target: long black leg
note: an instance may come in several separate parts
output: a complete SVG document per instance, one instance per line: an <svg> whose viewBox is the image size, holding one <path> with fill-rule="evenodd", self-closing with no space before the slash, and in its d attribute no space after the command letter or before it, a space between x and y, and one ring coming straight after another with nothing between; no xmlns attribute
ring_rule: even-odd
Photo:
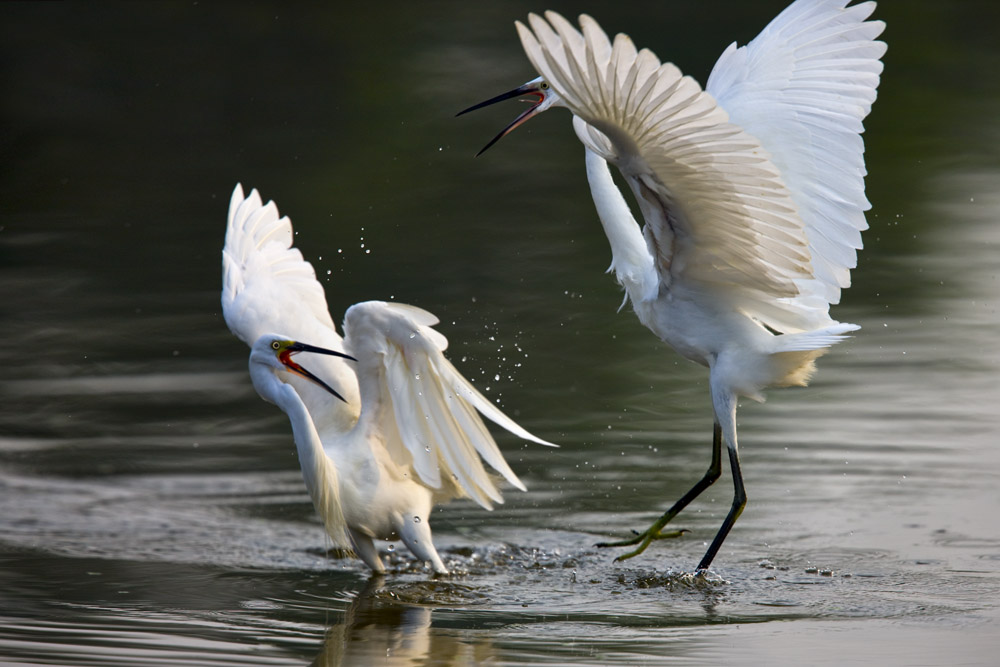
<svg viewBox="0 0 1000 667"><path fill-rule="evenodd" d="M635 550L617 557L616 561L627 559L642 553L654 539L679 536L680 531L667 534L660 533L662 529L682 510L720 477L721 473L721 459L722 437L721 426L716 422L713 429L713 446L712 461L705 475L683 496L649 528L632 539L615 542L603 543L598 543L596 547L613 547L639 545ZM738 471L738 460L734 469ZM742 479L738 488L742 489Z"/></svg>
<svg viewBox="0 0 1000 667"><path fill-rule="evenodd" d="M734 524L742 512L747 502L747 498L742 476L738 453L736 447L729 447L729 454L734 485L734 500L730 511L697 568L699 572L707 570Z"/></svg>

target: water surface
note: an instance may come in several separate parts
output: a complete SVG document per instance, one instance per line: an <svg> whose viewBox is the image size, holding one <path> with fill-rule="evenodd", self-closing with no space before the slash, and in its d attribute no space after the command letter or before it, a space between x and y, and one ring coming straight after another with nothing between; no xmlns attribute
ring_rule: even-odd
<svg viewBox="0 0 1000 667"><path fill-rule="evenodd" d="M889 24L885 76L866 136L871 229L851 288L833 314L864 329L824 358L811 388L771 392L768 403L742 405L739 426L750 503L704 581L689 576L730 505L728 474L680 517L687 534L620 565L592 544L645 526L702 475L710 456L711 413L704 370L681 360L618 307L622 294L603 270L611 259L587 193L580 148L564 113L545 114L477 160L471 155L519 110L513 105L455 119L454 112L533 77L511 23L544 6L384 3L376 10L292 10L282 6L25 4L0 6L0 147L0 312L8 337L0 355L0 660L6 664L846 664L990 664L1000 646L1000 471L997 289L1000 272L1000 55L992 29L1000 10L983 2L886 2L877 11ZM219 307L220 257L228 196L237 180L275 200L296 225L298 245L321 275L335 320L356 300L393 298L439 314L455 365L530 430L562 446L554 451L499 436L509 462L528 487L491 514L465 501L441 507L433 517L437 545L454 575L437 579L400 548L388 553L388 576L371 579L361 563L332 555L302 485L286 418L256 397L246 373L247 349L226 330ZM728 41L751 38L784 3L719 1L711 12L701 3L550 5L568 15L588 10L610 31L623 30L702 81Z"/></svg>

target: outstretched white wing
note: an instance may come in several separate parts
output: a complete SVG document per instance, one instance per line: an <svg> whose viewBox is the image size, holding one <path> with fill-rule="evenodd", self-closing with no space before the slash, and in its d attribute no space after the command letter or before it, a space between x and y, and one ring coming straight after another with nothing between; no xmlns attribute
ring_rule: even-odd
<svg viewBox="0 0 1000 667"><path fill-rule="evenodd" d="M358 359L357 368L363 409L356 427L370 436L374 430L381 436L390 455L397 465L411 468L425 485L438 490L457 489L488 509L492 502L502 502L502 497L483 465L483 459L520 490L525 488L507 464L478 413L522 438L546 445L550 444L532 435L509 418L472 386L442 354L447 346L446 338L430 327L438 323L437 317L424 310L404 304L371 301L356 304L347 310L344 323L346 351Z"/></svg>
<svg viewBox="0 0 1000 667"><path fill-rule="evenodd" d="M279 218L277 206L271 200L264 206L256 188L245 199L241 184L237 184L231 198L223 257L223 281L222 302L224 318L234 334L250 346L263 333L291 333L289 326L309 331L319 328L337 332L328 311L323 288L316 279L313 268L293 245L293 233L291 223L287 216ZM304 340L318 346L320 341L314 343L304 336Z"/></svg>
<svg viewBox="0 0 1000 667"><path fill-rule="evenodd" d="M778 168L805 225L817 283L814 293L829 303L838 303L841 289L850 286L850 270L856 266L856 251L862 247L861 231L867 228L864 212L870 208L864 192L863 121L876 97L886 44L875 40L886 27L882 21L866 21L876 6L871 1L846 8L848 0L798 0L776 17L754 40L740 48L733 42L718 59L705 88L729 114L730 120L760 140Z"/></svg>
<svg viewBox="0 0 1000 667"><path fill-rule="evenodd" d="M255 188L246 198L238 183L231 198L223 257L222 309L225 320L231 331L250 346L264 333L278 334L313 345L340 351L342 343L329 313L323 288L317 280L312 266L293 245L293 233L290 219L280 216L273 201L264 204ZM325 355L313 355L310 369L339 392L348 402L343 403L312 382L295 377L291 381L307 405L319 429L330 419L341 421L341 429L352 425L358 409L356 378L345 360Z"/></svg>
<svg viewBox="0 0 1000 667"><path fill-rule="evenodd" d="M790 299L800 294L800 282L812 279L804 227L787 188L759 141L729 121L727 115L692 78L684 76L672 63L663 64L648 50L637 51L630 38L620 33L612 44L593 18L580 16L582 34L564 18L550 10L545 19L530 14L531 29L517 23L522 43L537 71L585 125L574 124L582 141L594 152L617 165L632 188L646 221L646 235L663 283L668 286L679 280L713 286L746 312L779 330L805 328L799 313L774 306L779 299Z"/></svg>

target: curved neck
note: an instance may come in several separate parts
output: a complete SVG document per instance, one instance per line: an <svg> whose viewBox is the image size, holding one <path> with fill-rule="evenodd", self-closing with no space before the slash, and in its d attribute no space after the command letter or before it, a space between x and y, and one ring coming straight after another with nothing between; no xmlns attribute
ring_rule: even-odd
<svg viewBox="0 0 1000 667"><path fill-rule="evenodd" d="M659 279L653 258L642 232L629 207L613 179L606 161L587 147L586 154L586 168L592 196L601 222L611 247L613 259L608 271L613 270L619 283L625 288L627 295L634 304L653 299L658 295Z"/></svg>
<svg viewBox="0 0 1000 667"><path fill-rule="evenodd" d="M262 397L275 403L286 413L292 426L293 436L304 481L317 511L323 520L326 529L337 548L352 548L346 532L347 526L340 501L339 480L335 465L325 451L311 416L304 403L292 386L279 380L271 369L258 367L251 370L255 385ZM257 373L266 374L271 377L257 377Z"/></svg>

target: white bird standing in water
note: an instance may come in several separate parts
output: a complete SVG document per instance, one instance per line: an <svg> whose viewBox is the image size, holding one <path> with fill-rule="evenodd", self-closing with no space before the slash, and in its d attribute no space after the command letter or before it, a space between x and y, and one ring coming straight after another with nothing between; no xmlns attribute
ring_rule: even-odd
<svg viewBox="0 0 1000 667"><path fill-rule="evenodd" d="M335 546L353 550L375 573L385 570L373 539L402 540L416 557L431 564L437 573L448 572L432 542L429 520L433 505L453 498L470 497L486 509L504 501L480 457L517 488L526 490L504 459L478 413L523 439L550 445L516 424L481 394L443 356L448 340L431 327L439 322L430 312L406 304L371 301L355 304L345 314L344 339L338 334L328 311L324 291L312 267L293 246L293 231L288 217L280 217L273 201L264 206L256 189L246 199L239 184L232 193L223 258L222 314L232 333L251 346L250 375L259 396L283 409L290 419L303 477L315 506ZM291 357L300 353L313 353L306 370Z"/></svg>
<svg viewBox="0 0 1000 667"><path fill-rule="evenodd" d="M735 413L740 396L760 401L765 388L808 384L816 358L859 326L832 320L828 311L849 284L869 204L864 193L863 124L876 96L886 44L875 40L885 27L881 21L866 21L874 9L874 1L846 7L847 0L797 0L746 46L729 45L715 65L705 90L670 63L662 64L650 50L637 51L629 37L620 33L612 43L592 17L580 16L581 33L559 14L529 15L529 26L516 22L522 44L540 78L465 111L511 98L534 95L538 101L493 139L484 150L522 123L553 105L573 112L573 127L586 149L586 170L596 208L612 249L612 269L641 322L683 356L709 368L714 421L712 462L703 478L648 529L633 539L599 546L639 546L618 559L639 555L655 539L679 534L661 530L721 474L721 443L727 444L735 491L731 509L697 569L706 571L747 502L739 462ZM630 188L645 222L641 229L611 175L608 162L615 164Z"/></svg>

